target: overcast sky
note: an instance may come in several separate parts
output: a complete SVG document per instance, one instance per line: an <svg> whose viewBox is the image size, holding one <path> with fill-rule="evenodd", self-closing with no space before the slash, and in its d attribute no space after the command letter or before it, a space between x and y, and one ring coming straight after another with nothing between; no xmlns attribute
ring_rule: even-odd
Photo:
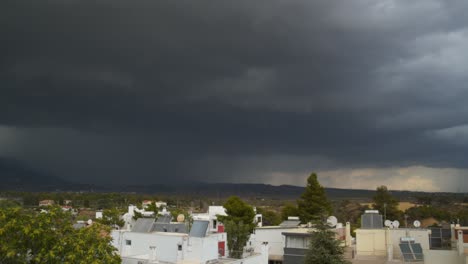
<svg viewBox="0 0 468 264"><path fill-rule="evenodd" d="M36 169L78 182L155 183L191 181L240 182L304 185L309 172L316 171L322 184L331 187L373 189L382 183L393 189L439 191L468 191L468 15L468 2L464 0L267 0L208 1L72 0L2 0L0 7L0 158L14 158Z"/></svg>

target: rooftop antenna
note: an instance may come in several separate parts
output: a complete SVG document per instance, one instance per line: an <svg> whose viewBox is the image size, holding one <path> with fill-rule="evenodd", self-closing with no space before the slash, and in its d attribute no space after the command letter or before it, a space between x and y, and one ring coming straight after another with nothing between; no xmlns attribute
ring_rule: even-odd
<svg viewBox="0 0 468 264"><path fill-rule="evenodd" d="M331 227L335 227L337 225L337 221L338 222L336 217L334 216L330 216L326 219L328 220L326 221L329 226Z"/></svg>
<svg viewBox="0 0 468 264"><path fill-rule="evenodd" d="M384 203L384 219L386 219L386 211L387 203Z"/></svg>
<svg viewBox="0 0 468 264"><path fill-rule="evenodd" d="M392 226L392 222L389 220L385 220L384 224L385 226L390 228Z"/></svg>

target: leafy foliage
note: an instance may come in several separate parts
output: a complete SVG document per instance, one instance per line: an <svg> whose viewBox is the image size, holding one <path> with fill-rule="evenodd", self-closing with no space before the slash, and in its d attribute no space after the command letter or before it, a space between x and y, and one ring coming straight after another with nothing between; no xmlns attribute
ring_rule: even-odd
<svg viewBox="0 0 468 264"><path fill-rule="evenodd" d="M8 241L8 243L0 243L0 263L49 263L53 264L57 263L120 263L121 259L116 253L115 249L110 244L109 228L96 223L89 227L77 230L72 227L71 214L64 212L59 208L53 208L47 213L40 213L33 211L27 211L17 208L12 209L0 209L0 241Z"/></svg>
<svg viewBox="0 0 468 264"><path fill-rule="evenodd" d="M335 238L335 233L330 230L328 226L320 222L321 223L316 224L317 231L312 233L309 246L309 249L306 254L305 260L305 264L346 264L351 263L344 259L344 248L340 245L340 241Z"/></svg>
<svg viewBox="0 0 468 264"><path fill-rule="evenodd" d="M156 205L156 203L157 202L153 201L151 203L147 205L144 209L149 212L154 212L155 217L158 213L159 209Z"/></svg>
<svg viewBox="0 0 468 264"><path fill-rule="evenodd" d="M301 198L298 202L298 207L300 219L304 223L320 219L324 215L329 215L332 211L332 207L326 195L324 188L319 184L316 173L312 173L307 180L307 185L304 192L301 196Z"/></svg>
<svg viewBox="0 0 468 264"><path fill-rule="evenodd" d="M262 214L262 218L263 226L274 226L279 225L282 221L281 216L277 213L271 210L261 209L263 208L257 208L257 212L261 214Z"/></svg>
<svg viewBox="0 0 468 264"><path fill-rule="evenodd" d="M376 193L373 198L373 208L383 214L386 213L386 219L397 220L402 220L402 216L403 214L398 208L399 201L392 196L388 190L386 186L380 186L376 188Z"/></svg>
<svg viewBox="0 0 468 264"><path fill-rule="evenodd" d="M281 219L283 220L287 220L289 216L299 216L299 211L297 207L297 206L291 204L287 204L282 208L281 213Z"/></svg>
<svg viewBox="0 0 468 264"><path fill-rule="evenodd" d="M119 227L123 227L123 226L125 223L123 219L121 219L121 213L118 209L115 208L111 209L107 209L103 211L103 215L102 219L96 220L102 224L112 227L116 227L115 226Z"/></svg>
<svg viewBox="0 0 468 264"><path fill-rule="evenodd" d="M225 225L225 230L227 234L227 240L230 256L234 258L241 258L243 253L243 249L247 241L255 226L253 222L255 215L253 208L249 205L244 202L238 197L233 196L228 199L224 205L226 212L227 216L218 215L217 219Z"/></svg>
<svg viewBox="0 0 468 264"><path fill-rule="evenodd" d="M242 258L243 253L243 249L247 242L249 238L250 234L250 226L241 222L237 223L231 220L229 220L225 222L224 221L225 231L227 234L227 242L229 249L229 253L231 258Z"/></svg>

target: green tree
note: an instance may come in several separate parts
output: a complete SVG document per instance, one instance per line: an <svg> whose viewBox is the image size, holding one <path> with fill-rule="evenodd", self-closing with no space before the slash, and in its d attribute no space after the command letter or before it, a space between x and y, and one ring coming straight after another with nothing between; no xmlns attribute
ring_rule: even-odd
<svg viewBox="0 0 468 264"><path fill-rule="evenodd" d="M243 255L243 250L251 234L250 229L251 229L249 225L242 222L237 223L231 220L223 221L225 227L225 231L227 234L227 242L229 249L229 254L231 258L235 258L240 259Z"/></svg>
<svg viewBox="0 0 468 264"><path fill-rule="evenodd" d="M255 226L253 222L255 215L253 208L247 204L238 197L233 196L228 199L224 205L226 212L227 216L218 215L217 219L224 224L227 235L227 242L229 250L230 257L235 258L241 258L243 253L244 246L245 246L247 241Z"/></svg>
<svg viewBox="0 0 468 264"><path fill-rule="evenodd" d="M158 213L159 209L156 205L156 202L152 201L154 202L152 202L148 205L147 206L145 209L145 211L147 211L150 212L148 211L154 212L155 217Z"/></svg>
<svg viewBox="0 0 468 264"><path fill-rule="evenodd" d="M301 200L298 200L298 205L299 215L302 222L305 223L319 219L323 216L328 215L332 213L332 207L326 195L324 188L319 184L316 173L312 173L307 180L307 185L304 192L301 196Z"/></svg>
<svg viewBox="0 0 468 264"><path fill-rule="evenodd" d="M275 226L280 224L282 220L280 215L275 212L271 210L266 210L261 208L257 208L257 212L260 214L262 214L262 218L263 226Z"/></svg>
<svg viewBox="0 0 468 264"><path fill-rule="evenodd" d="M368 207L364 206L363 206L359 203L355 201L346 200L342 200L342 201L336 203L334 207L335 208L334 213L334 214L338 219L339 220L344 222L348 222L348 221L355 224L361 216L363 211L368 209Z"/></svg>
<svg viewBox="0 0 468 264"><path fill-rule="evenodd" d="M29 263L33 264L40 263L49 263L53 264L66 263L94 263L98 264L105 263L122 263L120 258L116 253L116 249L110 245L111 239L109 235L110 229L97 223L94 224L90 227L77 230L72 227L71 214L62 211L60 208L52 208L46 213L39 213L34 211L17 208L0 209L0 241L8 241L8 243L0 243L0 263Z"/></svg>
<svg viewBox="0 0 468 264"><path fill-rule="evenodd" d="M21 204L16 201L12 200L5 199L7 200L0 200L0 208L12 208L21 207Z"/></svg>
<svg viewBox="0 0 468 264"><path fill-rule="evenodd" d="M335 233L331 231L328 226L320 222L314 226L317 230L311 233L311 237L309 243L309 248L306 254L305 260L304 264L346 264L351 263L344 259L344 248L340 245L340 241L335 238Z"/></svg>
<svg viewBox="0 0 468 264"><path fill-rule="evenodd" d="M126 223L125 222L121 217L121 213L117 208L114 208L110 209L105 209L103 212L103 214L102 219L100 219L96 220L102 224L112 227L118 226L119 227L124 227L122 226Z"/></svg>
<svg viewBox="0 0 468 264"><path fill-rule="evenodd" d="M283 220L287 220L289 216L299 216L299 212L298 207L292 204L287 204L282 208L281 213L281 219Z"/></svg>
<svg viewBox="0 0 468 264"><path fill-rule="evenodd" d="M380 186L376 188L376 192L373 198L373 206L372 204L373 209L378 210L381 214L385 214L386 218L384 220L388 219L393 220L402 220L402 212L398 208L398 204L399 204L398 200L394 198L388 190L386 186Z"/></svg>

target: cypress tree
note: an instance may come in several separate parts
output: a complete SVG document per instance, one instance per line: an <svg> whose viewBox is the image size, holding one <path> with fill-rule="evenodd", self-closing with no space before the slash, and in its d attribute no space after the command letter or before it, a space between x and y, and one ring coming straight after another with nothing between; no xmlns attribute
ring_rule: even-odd
<svg viewBox="0 0 468 264"><path fill-rule="evenodd" d="M301 199L298 200L298 206L299 214L300 218L303 223L307 223L311 221L318 220L325 216L330 215L332 211L332 207L327 197L324 189L318 181L316 173L312 173L307 180L307 185L304 192L301 196Z"/></svg>

